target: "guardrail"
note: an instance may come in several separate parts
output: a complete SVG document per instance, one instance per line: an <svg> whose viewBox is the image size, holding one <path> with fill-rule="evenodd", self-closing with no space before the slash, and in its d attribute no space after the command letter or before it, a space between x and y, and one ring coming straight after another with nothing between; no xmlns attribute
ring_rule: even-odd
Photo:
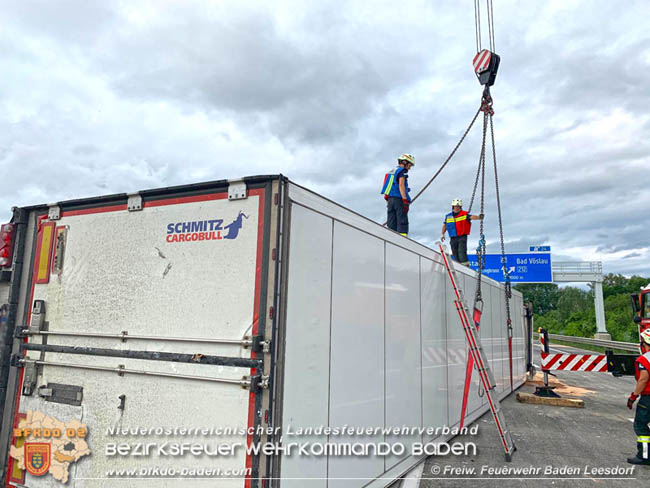
<svg viewBox="0 0 650 488"><path fill-rule="evenodd" d="M555 340L559 341L597 346L607 348L634 352L639 353L639 347L637 343L632 343L617 341L612 341L571 336L567 336L554 334L548 334L550 345L553 345L552 341ZM534 335L537 339L540 335L534 331Z"/></svg>

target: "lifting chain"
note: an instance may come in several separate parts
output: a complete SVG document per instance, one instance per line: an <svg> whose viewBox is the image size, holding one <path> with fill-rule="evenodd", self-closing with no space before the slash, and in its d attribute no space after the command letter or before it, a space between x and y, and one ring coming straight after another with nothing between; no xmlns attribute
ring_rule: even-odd
<svg viewBox="0 0 650 488"><path fill-rule="evenodd" d="M502 219L500 196L495 143L492 115L489 118L491 138L495 180L495 188L497 205L501 252L502 257L501 261L504 275L504 284L507 320L508 337L512 339L512 325L510 309L511 287L511 283L505 253Z"/></svg>
<svg viewBox="0 0 650 488"><path fill-rule="evenodd" d="M493 101L487 85L483 92L481 103L479 111L483 112L483 123L482 140L478 166L468 212L470 215L473 206L480 176L481 183L480 202L480 215L484 215L485 209L485 174L486 142L488 122L494 113L492 106ZM480 233L479 242L476 250L478 274L477 281L477 287L474 302L474 308L482 308L482 292L481 287L482 273L485 266L486 242L484 232L484 220L480 219ZM494 146L494 139L492 141Z"/></svg>

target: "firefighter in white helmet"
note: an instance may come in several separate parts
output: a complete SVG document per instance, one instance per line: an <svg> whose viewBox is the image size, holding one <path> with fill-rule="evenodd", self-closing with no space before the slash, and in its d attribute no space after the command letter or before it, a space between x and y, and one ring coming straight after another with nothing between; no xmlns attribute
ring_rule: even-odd
<svg viewBox="0 0 650 488"><path fill-rule="evenodd" d="M403 236L407 236L409 228L408 213L411 201L408 184L408 172L415 164L413 155L404 153L396 159L399 166L385 175L384 181L381 192L384 196L387 203L387 227L398 232Z"/></svg>
<svg viewBox="0 0 650 488"><path fill-rule="evenodd" d="M467 255L467 238L471 230L471 220L483 220L484 214L476 215L471 215L462 209L462 201L459 197L451 201L452 212L446 214L443 224L441 234L441 241L444 241L445 236L445 232L448 232L450 237L450 243L454 260L466 266L470 266Z"/></svg>
<svg viewBox="0 0 650 488"><path fill-rule="evenodd" d="M636 386L627 403L628 408L632 409L635 401L640 397L636 410L633 427L637 437L637 453L635 457L629 458L626 461L631 464L646 465L650 465L650 356L650 327L640 332L640 337L641 341L640 346L641 354L635 362L635 368Z"/></svg>

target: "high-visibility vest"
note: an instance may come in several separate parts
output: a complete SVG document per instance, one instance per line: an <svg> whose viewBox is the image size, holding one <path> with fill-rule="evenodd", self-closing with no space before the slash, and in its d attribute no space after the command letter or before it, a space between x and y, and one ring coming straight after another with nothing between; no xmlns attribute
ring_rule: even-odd
<svg viewBox="0 0 650 488"><path fill-rule="evenodd" d="M470 215L465 211L461 211L456 215L454 215L453 212L449 213L445 216L445 221L446 229L450 237L454 237L466 235L470 235L471 227Z"/></svg>
<svg viewBox="0 0 650 488"><path fill-rule="evenodd" d="M641 364L650 375L650 352L646 352L646 353L638 357L635 362L635 376L638 381L641 371L639 367ZM650 395L650 381L646 384L645 388L641 393L641 395Z"/></svg>
<svg viewBox="0 0 650 488"><path fill-rule="evenodd" d="M408 186L408 173L404 167L398 166L397 168L387 173L386 173L382 187L381 194L391 197L403 198L399 190L399 178L402 177L407 178L405 183L407 198L410 202L411 199L409 193L410 189Z"/></svg>

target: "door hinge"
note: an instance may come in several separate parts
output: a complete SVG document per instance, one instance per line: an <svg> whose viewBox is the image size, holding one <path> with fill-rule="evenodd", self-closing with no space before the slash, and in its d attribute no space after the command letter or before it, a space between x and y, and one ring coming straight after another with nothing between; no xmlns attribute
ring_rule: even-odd
<svg viewBox="0 0 650 488"><path fill-rule="evenodd" d="M127 210L130 212L142 210L143 206L142 205L142 196L138 193L133 193L126 195L128 196L127 205Z"/></svg>
<svg viewBox="0 0 650 488"><path fill-rule="evenodd" d="M262 375L258 374L251 376L244 376L241 382L242 388L247 389L253 392L256 392L262 389L269 389L269 375Z"/></svg>
<svg viewBox="0 0 650 488"><path fill-rule="evenodd" d="M270 341L266 340L261 336L256 336L251 338L250 336L247 336L243 339L245 340L243 348L247 349L250 347L252 351L260 353L266 353L270 352Z"/></svg>
<svg viewBox="0 0 650 488"><path fill-rule="evenodd" d="M239 200L247 198L247 188L246 183L242 180L229 180L228 193L228 200Z"/></svg>

